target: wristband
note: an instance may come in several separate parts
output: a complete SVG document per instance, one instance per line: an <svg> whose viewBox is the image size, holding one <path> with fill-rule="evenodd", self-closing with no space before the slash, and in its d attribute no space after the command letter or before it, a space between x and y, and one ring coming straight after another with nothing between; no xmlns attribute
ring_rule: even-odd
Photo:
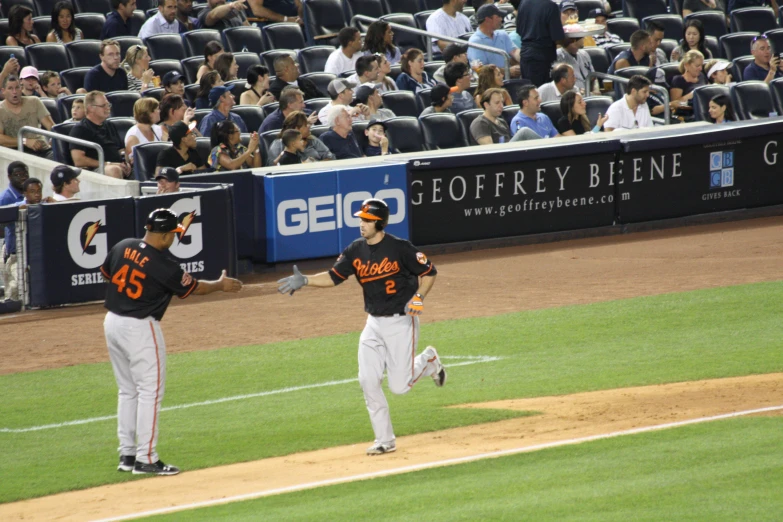
<svg viewBox="0 0 783 522"><path fill-rule="evenodd" d="M597 125L592 129L591 133L599 133L601 129L601 126Z"/></svg>
<svg viewBox="0 0 783 522"><path fill-rule="evenodd" d="M415 292L414 297L418 297L419 299L423 300L423 298L422 294L418 293L416 293Z"/></svg>

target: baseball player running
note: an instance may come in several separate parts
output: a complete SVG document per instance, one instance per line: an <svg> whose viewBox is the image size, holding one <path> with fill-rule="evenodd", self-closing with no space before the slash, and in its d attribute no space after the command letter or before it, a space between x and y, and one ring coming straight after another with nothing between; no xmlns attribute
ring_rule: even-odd
<svg viewBox="0 0 783 522"><path fill-rule="evenodd" d="M166 352L160 322L174 294L183 299L192 294L206 295L217 291L238 292L243 285L240 281L227 277L225 270L217 281L197 280L183 270L167 251L174 242L176 234L184 232L174 212L166 208L153 211L147 219L144 239L129 238L119 242L110 250L100 271L108 281L105 304L108 311L103 325L110 358L119 391L118 401L119 471L131 471L135 474L175 475L181 471L177 467L163 464L156 451L159 428L159 412L165 389L166 369Z"/></svg>
<svg viewBox="0 0 783 522"><path fill-rule="evenodd" d="M396 446L388 405L381 386L385 369L390 390L396 394L405 394L424 376L431 376L438 387L443 386L446 380L446 372L434 347L429 346L419 355L415 356L419 339L419 316L423 311L423 301L434 283L437 272L433 264L408 241L400 239L383 231L389 220L389 208L382 199L367 199L355 216L361 218L360 229L362 238L351 243L338 258L332 270L305 277L294 265L294 275L280 280L279 292L292 294L303 286L332 287L343 282L351 275L355 275L362 287L368 319L360 338L358 353L359 378L375 437L374 444L366 450L369 456L395 452Z"/></svg>

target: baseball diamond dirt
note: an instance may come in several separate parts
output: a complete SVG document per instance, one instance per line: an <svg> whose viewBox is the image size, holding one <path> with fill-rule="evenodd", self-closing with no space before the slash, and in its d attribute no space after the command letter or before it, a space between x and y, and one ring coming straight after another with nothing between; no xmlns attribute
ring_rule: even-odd
<svg viewBox="0 0 783 522"><path fill-rule="evenodd" d="M541 411L542 415L405 437L399 452L379 460L364 456L363 446L341 447L185 473L176 477L138 481L0 505L1 520L83 520L117 516L237 495L324 481L348 480L354 476L509 449L580 438L630 429L780 405L781 376L777 374L578 394L570 396L518 400L479 405ZM539 245L514 247L433 257L440 274L422 319L423 323L528 310L781 279L783 217L761 219ZM275 282L282 272L242 278L247 286L233 300L220 295L173 304L162 324L171 353L317 337L354 331L363 321L360 292L353 280L327 293L305 288L307 299L285 299L275 293ZM3 343L0 349L0 375L109 360L101 328L105 311L100 304L51 310L33 311L0 318L3 339L24 339L24 343ZM298 328L300 316L321 316L304 333ZM302 272L330 266L331 261L300 263ZM333 307L336 299L355 302L357 306ZM643 407L627 402L630 396L643 399ZM216 332L212 324L231 325ZM275 316L275 322L258 319Z"/></svg>

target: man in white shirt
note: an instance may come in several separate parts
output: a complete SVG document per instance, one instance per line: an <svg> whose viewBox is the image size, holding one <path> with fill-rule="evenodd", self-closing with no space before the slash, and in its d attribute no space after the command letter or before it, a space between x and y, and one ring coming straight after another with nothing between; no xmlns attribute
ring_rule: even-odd
<svg viewBox="0 0 783 522"><path fill-rule="evenodd" d="M462 13L466 0L443 0L443 7L430 15L426 22L426 31L456 38L463 34L473 32L469 19ZM432 49L435 53L443 51L452 42L432 38Z"/></svg>
<svg viewBox="0 0 783 522"><path fill-rule="evenodd" d="M635 75L629 81L626 95L612 104L606 114L608 118L604 125L604 130L610 132L616 129L629 129L649 127L653 126L650 112L646 102L650 94L650 80L643 75Z"/></svg>
<svg viewBox="0 0 783 522"><path fill-rule="evenodd" d="M357 60L355 66L355 73L348 78L348 81L357 85L361 85L369 83L374 83L377 81L380 70L378 61L374 55L364 55Z"/></svg>
<svg viewBox="0 0 783 522"><path fill-rule="evenodd" d="M360 31L353 27L346 27L341 29L338 35L338 40L341 46L329 55L323 71L338 76L345 72L355 70L357 61L361 55L362 41Z"/></svg>
<svg viewBox="0 0 783 522"><path fill-rule="evenodd" d="M52 197L54 201L59 202L74 199L78 199L77 195L80 190L78 177L81 172L80 168L74 168L64 165L59 165L53 169L50 175L50 179L52 183L54 193Z"/></svg>
<svg viewBox="0 0 783 522"><path fill-rule="evenodd" d="M177 12L177 0L159 0L158 9L158 13L143 24L139 32L138 37L143 40L151 36L158 34L179 34L179 23L176 18Z"/></svg>
<svg viewBox="0 0 783 522"><path fill-rule="evenodd" d="M541 102L559 101L563 93L571 90L575 90L576 79L573 67L567 64L557 64L551 72L552 81L543 85L538 88L538 92L541 98Z"/></svg>
<svg viewBox="0 0 783 522"><path fill-rule="evenodd" d="M353 121L364 121L369 113L367 106L360 103L352 107L349 106L353 99L354 89L357 85L348 81L347 79L338 78L330 82L327 89L332 102L324 106L318 113L318 118L322 123L328 120L329 111L335 106L345 106Z"/></svg>

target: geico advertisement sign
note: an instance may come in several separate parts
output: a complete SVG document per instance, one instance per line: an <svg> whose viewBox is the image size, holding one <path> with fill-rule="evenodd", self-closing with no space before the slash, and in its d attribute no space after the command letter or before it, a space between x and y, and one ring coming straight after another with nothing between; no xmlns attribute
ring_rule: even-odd
<svg viewBox="0 0 783 522"><path fill-rule="evenodd" d="M345 227L358 227L361 219L354 217L351 210L355 203L360 203L366 199L375 198L385 200L388 205L392 199L397 202L395 213L390 215L389 224L397 224L404 221L406 209L405 195L402 189L383 189L373 194L364 191L322 196L303 199L293 199L280 202L277 207L276 211L278 231L281 236L290 236L334 230ZM356 210L361 205L356 204Z"/></svg>

